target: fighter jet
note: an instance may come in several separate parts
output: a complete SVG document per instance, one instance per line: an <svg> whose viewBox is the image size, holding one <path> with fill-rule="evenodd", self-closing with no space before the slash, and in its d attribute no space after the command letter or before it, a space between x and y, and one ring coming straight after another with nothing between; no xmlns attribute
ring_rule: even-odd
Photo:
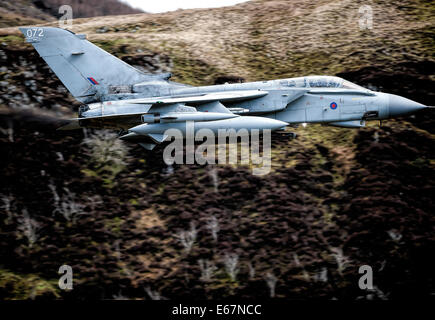
<svg viewBox="0 0 435 320"><path fill-rule="evenodd" d="M427 106L400 96L370 90L335 76L310 76L264 81L195 87L170 81L171 74L147 74L129 65L86 40L86 36L63 29L50 27L31 27L19 29L74 97L83 104L79 109L78 117L62 128L64 130L84 127L118 129L121 139L140 143L145 148L150 150L167 139L166 129L176 128L185 134L186 122L193 122L195 131L206 128L216 132L220 129L275 130L279 130L289 125L304 123L321 123L333 126L352 128L364 127L367 120L381 120L411 114Z"/></svg>

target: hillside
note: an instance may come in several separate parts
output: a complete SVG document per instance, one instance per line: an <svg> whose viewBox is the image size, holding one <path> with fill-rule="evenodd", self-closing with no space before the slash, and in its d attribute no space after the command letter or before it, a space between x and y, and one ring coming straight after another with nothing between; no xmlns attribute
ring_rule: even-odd
<svg viewBox="0 0 435 320"><path fill-rule="evenodd" d="M0 208L0 255L7 258L0 261L0 299L33 298L177 298L270 297L270 279L276 277L276 298L391 299L409 297L427 297L434 292L433 262L428 259L434 248L434 191L435 170L433 108L409 118L375 124L360 130L341 129L314 125L295 129L297 140L275 135L272 153L272 173L263 177L253 176L247 168L234 166L166 166L162 160L162 150L148 154L138 146L119 143L108 133L86 130L68 134L54 131L60 118L73 116L78 105L14 27L0 28L0 149L4 155L0 160ZM297 0L293 1L252 1L231 7L201 10L183 10L162 14L142 14L76 19L72 29L127 62L151 72L172 71L174 80L194 85L202 85L242 78L247 81L316 74L338 75L361 85L404 96L434 106L435 68L435 6L425 1L371 1L374 14L372 30L359 30L358 7L366 2L321 0L317 2ZM376 291L366 293L358 289L358 267L364 264L374 266ZM61 291L57 286L59 264L73 266L76 281L72 292ZM196 242L188 253L177 236L193 228L197 233ZM235 280L227 274L225 266L230 254L237 254L239 271ZM212 278L204 279L205 260L217 267ZM209 226L214 219L219 223L218 237L213 239Z"/></svg>
<svg viewBox="0 0 435 320"><path fill-rule="evenodd" d="M126 3L118 0L106 0L102 1L98 0L85 0L87 1L79 0L38 0L39 6L44 8L44 10L48 12L55 17L59 16L58 8L63 5L69 5L73 10L73 14L74 18L79 18L94 17L110 15L120 15L142 13L144 12L140 10L133 8Z"/></svg>
<svg viewBox="0 0 435 320"><path fill-rule="evenodd" d="M96 0L89 0L85 1L79 0L13 0L15 1L5 0L0 3L0 27L16 26L42 23L50 21L55 21L56 18L60 17L59 10L60 6L65 5L70 5L73 11L73 17L78 18L111 15L116 15L141 13L141 10L132 8L127 4L117 0L106 0L102 1Z"/></svg>
<svg viewBox="0 0 435 320"><path fill-rule="evenodd" d="M20 25L31 24L36 24L54 20L54 17L47 13L40 10L40 8L35 5L33 1L29 0L18 0L14 1L4 1L0 2L0 27L16 26Z"/></svg>

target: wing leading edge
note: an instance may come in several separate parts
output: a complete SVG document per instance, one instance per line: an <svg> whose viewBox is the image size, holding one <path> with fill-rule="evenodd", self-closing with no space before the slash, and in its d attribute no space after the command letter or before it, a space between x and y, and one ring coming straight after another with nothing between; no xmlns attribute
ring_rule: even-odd
<svg viewBox="0 0 435 320"><path fill-rule="evenodd" d="M254 99L262 97L267 95L269 93L267 91L257 90L246 90L244 91L228 91L208 93L199 96L194 95L174 97L160 97L146 98L130 100L129 103L138 104L170 104L181 103L197 105L202 104L218 101L220 102L235 101L240 101Z"/></svg>

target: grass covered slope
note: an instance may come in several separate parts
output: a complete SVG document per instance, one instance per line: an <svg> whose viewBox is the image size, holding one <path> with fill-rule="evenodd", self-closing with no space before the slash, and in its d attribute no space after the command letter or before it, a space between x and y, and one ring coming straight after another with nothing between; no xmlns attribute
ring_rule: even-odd
<svg viewBox="0 0 435 320"><path fill-rule="evenodd" d="M429 296L434 290L433 264L429 258L434 248L434 186L435 170L433 109L412 117L355 130L313 125L296 129L297 140L274 136L271 174L261 177L253 176L248 168L225 166L166 166L162 161L162 150L149 154L138 146L126 145L108 133L81 131L68 134L56 131L59 116L69 116L77 105L15 28L0 29L0 129L0 149L4 155L0 160L0 257L0 295L1 299L106 298L188 298L259 297L345 299L376 299ZM336 74L359 84L402 95L434 106L434 6L424 1L371 1L374 12L373 30L360 31L358 25L358 7L367 2L299 1L253 1L232 7L202 10L185 10L155 15L146 14L75 20L73 31L87 33L89 39L128 62L151 72L172 70L175 80L197 85L214 83L220 78L243 78L247 81L314 74ZM375 290L367 293L358 288L358 267L364 264L373 266ZM61 264L72 265L74 272L74 290L66 292L57 288L58 270ZM195 238L191 247L182 245L189 235Z"/></svg>
<svg viewBox="0 0 435 320"><path fill-rule="evenodd" d="M54 17L40 9L35 3L37 1L27 0L16 0L12 1L2 1L0 4L0 28L7 27L16 26L28 24L32 24L34 25L42 23L46 23L50 21L54 21Z"/></svg>
<svg viewBox="0 0 435 320"><path fill-rule="evenodd" d="M381 80L369 79L364 83L380 89L390 89L388 84L398 73L405 74L415 81L424 80L433 84L435 24L435 7L426 1L339 1L324 0L319 2L299 1L250 1L236 6L212 9L184 10L160 14L142 14L122 16L112 16L74 20L73 31L87 34L89 39L117 56L140 55L146 52L170 57L170 68L174 75L174 80L196 85L213 84L219 76L234 76L243 78L248 81L317 74L339 74L371 69L383 76ZM374 28L360 30L360 22L362 15L359 11L360 7L368 4L372 7ZM16 28L0 29L0 35L20 35ZM428 92L417 101L430 98L433 106L433 92ZM401 84L408 91L409 78L401 79ZM17 45L24 45L18 41Z"/></svg>
<svg viewBox="0 0 435 320"><path fill-rule="evenodd" d="M434 60L434 8L427 1L370 1L373 12L373 30L360 30L359 24L361 17L359 7L368 3L361 1L328 1L312 2L301 0L296 1L252 1L232 7L202 10L184 10L156 15L137 15L87 20L75 25L74 31L88 33L91 40L120 41L131 49L146 48L169 55L174 61L174 74L177 80L200 84L211 82L216 73L233 74L252 80L313 74L333 74L375 65L394 72L394 66L404 62ZM103 25L108 32L100 33Z"/></svg>

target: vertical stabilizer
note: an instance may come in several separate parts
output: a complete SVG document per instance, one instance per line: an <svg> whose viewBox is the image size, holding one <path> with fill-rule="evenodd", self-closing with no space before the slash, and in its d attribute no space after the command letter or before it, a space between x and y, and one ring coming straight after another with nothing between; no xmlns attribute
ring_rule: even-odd
<svg viewBox="0 0 435 320"><path fill-rule="evenodd" d="M124 62L86 40L85 35L77 35L70 31L58 28L48 27L36 27L24 28L18 28L25 36L27 42L31 43L40 55L75 98L80 101L85 103L97 100L98 94L107 91L108 86L129 86L146 80L149 76Z"/></svg>

